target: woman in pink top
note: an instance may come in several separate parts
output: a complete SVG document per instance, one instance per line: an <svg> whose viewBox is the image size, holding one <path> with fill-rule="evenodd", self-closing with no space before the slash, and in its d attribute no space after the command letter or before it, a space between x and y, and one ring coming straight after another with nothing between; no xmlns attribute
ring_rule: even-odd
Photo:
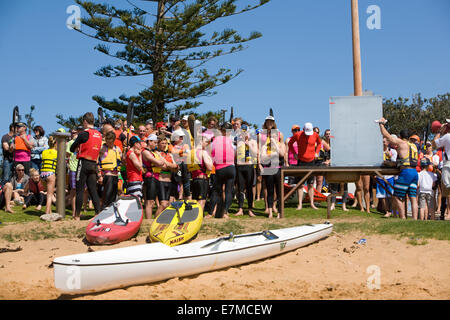
<svg viewBox="0 0 450 320"><path fill-rule="evenodd" d="M211 199L211 209L215 208L216 204L218 205L215 215L216 218L228 218L228 211L232 203L232 192L235 180L236 171L234 165L235 157L235 153L232 140L229 136L231 132L232 127L230 123L225 123L221 128L222 136L215 137L211 145L211 156L216 170L215 177ZM222 191L225 184L225 202L222 201Z"/></svg>

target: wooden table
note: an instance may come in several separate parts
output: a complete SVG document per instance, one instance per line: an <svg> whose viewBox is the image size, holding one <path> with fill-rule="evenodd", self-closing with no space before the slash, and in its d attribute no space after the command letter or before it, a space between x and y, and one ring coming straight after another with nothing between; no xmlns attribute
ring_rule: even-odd
<svg viewBox="0 0 450 320"><path fill-rule="evenodd" d="M308 177L313 176L324 176L327 183L332 183L357 182L362 174L363 175L377 176L391 186L383 177L385 175L399 175L400 169L393 167L370 166L352 167L320 166L305 166L299 167L297 166L281 167L281 190L280 217L284 218L284 203L298 188L304 184ZM291 176L302 177L298 183L285 195L284 190L284 180L286 176ZM327 198L327 220L331 217L330 203L331 197L343 194L331 194ZM300 198L299 201L303 201Z"/></svg>

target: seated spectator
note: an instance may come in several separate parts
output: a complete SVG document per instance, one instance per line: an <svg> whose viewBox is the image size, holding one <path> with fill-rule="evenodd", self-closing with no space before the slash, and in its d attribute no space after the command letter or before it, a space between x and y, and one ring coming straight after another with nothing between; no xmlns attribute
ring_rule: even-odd
<svg viewBox="0 0 450 320"><path fill-rule="evenodd" d="M40 211L43 205L46 201L46 194L44 190L44 186L40 178L39 172L36 169L32 168L30 170L30 178L29 183L25 186L24 193L24 200L23 209L25 209L31 205L36 205L36 210Z"/></svg>
<svg viewBox="0 0 450 320"><path fill-rule="evenodd" d="M14 203L18 205L24 205L24 190L29 182L29 176L25 174L25 167L21 164L16 165L16 174L11 178L10 182L6 183L2 190L5 192L5 197L7 212L14 213L11 209L10 205ZM9 206L9 210L8 209Z"/></svg>

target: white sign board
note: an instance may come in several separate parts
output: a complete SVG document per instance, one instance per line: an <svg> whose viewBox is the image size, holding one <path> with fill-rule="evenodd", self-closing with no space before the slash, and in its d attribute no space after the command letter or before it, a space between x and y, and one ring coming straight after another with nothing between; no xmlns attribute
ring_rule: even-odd
<svg viewBox="0 0 450 320"><path fill-rule="evenodd" d="M331 135L335 137L331 139L331 166L380 166L383 161L383 151L382 136L378 124L373 121L382 118L382 96L347 96L345 97L330 97L330 125Z"/></svg>

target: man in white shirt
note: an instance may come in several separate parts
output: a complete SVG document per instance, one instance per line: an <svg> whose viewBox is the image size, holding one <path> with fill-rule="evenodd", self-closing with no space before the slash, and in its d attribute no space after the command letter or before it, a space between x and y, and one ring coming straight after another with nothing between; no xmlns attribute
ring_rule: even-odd
<svg viewBox="0 0 450 320"><path fill-rule="evenodd" d="M442 125L440 130L435 136L432 143L434 148L438 149L444 147L443 158L443 165L442 170L441 181L442 197L446 197L447 208L445 213L444 220L450 220L450 166L450 119L446 119L446 123Z"/></svg>

